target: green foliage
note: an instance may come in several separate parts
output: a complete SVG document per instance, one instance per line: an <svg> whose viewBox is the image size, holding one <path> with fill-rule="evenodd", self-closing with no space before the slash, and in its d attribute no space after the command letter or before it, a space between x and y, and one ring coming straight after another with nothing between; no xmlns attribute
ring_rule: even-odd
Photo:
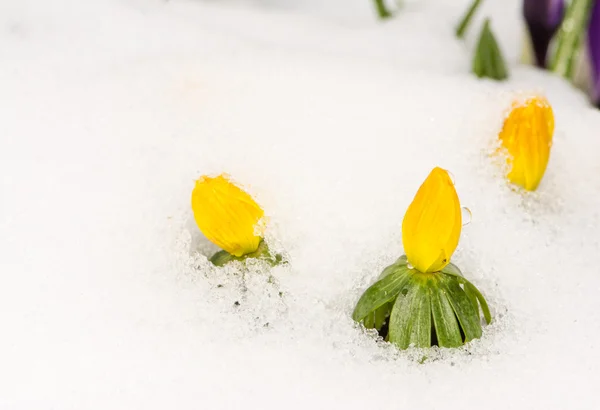
<svg viewBox="0 0 600 410"><path fill-rule="evenodd" d="M223 250L216 253L209 260L216 266L221 267L232 261L238 261L242 262L250 258L258 259L266 261L272 266L284 263L282 255L276 254L277 255L272 255L267 245L264 241L261 241L258 248L255 252L239 257L234 256Z"/></svg>
<svg viewBox="0 0 600 410"><path fill-rule="evenodd" d="M475 52L473 63L473 72L480 78L486 77L497 80L505 80L508 76L508 71L499 47L490 27L490 20L486 19L483 26Z"/></svg>
<svg viewBox="0 0 600 410"><path fill-rule="evenodd" d="M472 18L482 2L482 0L474 0L473 2L460 22L456 29L456 36L459 38L463 38L465 34L466 30L470 24Z"/></svg>
<svg viewBox="0 0 600 410"><path fill-rule="evenodd" d="M550 66L551 70L568 79L572 79L576 58L579 52L582 39L587 28L591 10L594 2L591 0L572 0L568 6L563 20L556 36L557 48L551 59Z"/></svg>
<svg viewBox="0 0 600 410"><path fill-rule="evenodd" d="M382 19L388 18L392 16L392 15L387 8L384 0L374 0L376 9L379 17Z"/></svg>
<svg viewBox="0 0 600 410"><path fill-rule="evenodd" d="M440 272L430 273L422 273L408 267L404 256L383 271L378 280L365 291L359 300L353 314L353 319L358 322L362 322L365 327L380 330L388 323L387 339L403 350L411 346L423 348L438 345L442 347L457 347L482 336L480 308L487 323L491 323L491 315L485 299L476 287L463 277L459 269L451 263Z"/></svg>

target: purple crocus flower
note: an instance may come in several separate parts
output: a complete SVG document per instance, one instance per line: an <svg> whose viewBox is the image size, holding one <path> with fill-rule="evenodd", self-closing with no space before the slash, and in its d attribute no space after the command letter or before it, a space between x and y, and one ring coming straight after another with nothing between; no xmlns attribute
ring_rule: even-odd
<svg viewBox="0 0 600 410"><path fill-rule="evenodd" d="M591 65L592 75L592 87L591 94L593 103L600 108L600 1L596 1L592 7L592 9L588 29L588 48Z"/></svg>
<svg viewBox="0 0 600 410"><path fill-rule="evenodd" d="M537 66L543 68L546 66L546 58L549 44L552 38L559 27L563 18L564 10L564 0L524 0L523 7L523 12L525 20L529 30L535 54Z"/></svg>

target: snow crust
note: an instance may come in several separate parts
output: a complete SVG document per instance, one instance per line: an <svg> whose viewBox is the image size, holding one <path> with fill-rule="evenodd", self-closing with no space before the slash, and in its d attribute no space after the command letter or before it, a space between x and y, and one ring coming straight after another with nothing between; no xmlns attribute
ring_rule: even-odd
<svg viewBox="0 0 600 410"><path fill-rule="evenodd" d="M595 408L598 375L600 215L600 114L588 106L584 95L553 75L517 65L523 33L518 1L486 2L478 21L488 13L510 64L511 80L504 83L476 80L468 71L479 24L476 20L463 44L451 32L468 1L411 0L391 22L376 22L369 1L263 0L246 1L112 0L100 2L22 0L0 6L0 409L176 409L291 408L367 409L372 407L434 409ZM495 318L482 337L462 349L400 352L357 327L349 317L360 294L402 251L400 227L405 210L431 168L438 165L452 171L461 201L473 214L452 260L485 295ZM215 250L195 228L189 202L194 180L201 175L228 172L258 200L269 218L267 242L286 255L290 263L270 270L262 264L213 268L205 258ZM524 194L508 186L490 155L511 100L534 91L545 94L553 105L557 127L548 170L537 193Z"/></svg>

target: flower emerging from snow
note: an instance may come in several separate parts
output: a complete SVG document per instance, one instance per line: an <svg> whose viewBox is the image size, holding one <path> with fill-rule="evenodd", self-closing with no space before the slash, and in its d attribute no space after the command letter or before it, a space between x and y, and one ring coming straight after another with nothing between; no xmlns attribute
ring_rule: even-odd
<svg viewBox="0 0 600 410"><path fill-rule="evenodd" d="M402 236L406 255L402 256L382 271L377 281L361 295L351 317L368 329L376 329L381 337L402 349L412 347L425 348L435 345L449 348L458 347L482 336L480 308L488 325L492 319L487 303L482 293L464 277L459 268L449 261L457 246L462 226L462 212L454 184L448 172L436 166L419 189L404 217L402 228Z"/></svg>
<svg viewBox="0 0 600 410"><path fill-rule="evenodd" d="M263 210L250 195L231 182L228 176L222 175L213 178L204 176L197 180L192 195L191 202L195 220L199 228L209 240L217 245L230 254L239 257L257 251L262 239L257 232L257 226L264 214Z"/></svg>
<svg viewBox="0 0 600 410"><path fill-rule="evenodd" d="M448 172L436 166L431 172L420 188L405 214L402 226L402 239L408 262L417 270L424 273L441 271L450 261L450 257L457 247L462 225L461 207L453 182Z"/></svg>
<svg viewBox="0 0 600 410"><path fill-rule="evenodd" d="M514 104L512 110L506 119L502 130L499 135L502 146L508 153L507 159L510 169L507 176L510 181L528 190L536 190L545 172L549 158L554 128L554 118L552 109L546 98L537 96L527 99L524 103L520 102Z"/></svg>
<svg viewBox="0 0 600 410"><path fill-rule="evenodd" d="M551 40L558 29L562 21L564 13L564 0L524 0L523 5L523 13L530 35L532 44L535 54L537 67L546 67L546 59L549 45Z"/></svg>

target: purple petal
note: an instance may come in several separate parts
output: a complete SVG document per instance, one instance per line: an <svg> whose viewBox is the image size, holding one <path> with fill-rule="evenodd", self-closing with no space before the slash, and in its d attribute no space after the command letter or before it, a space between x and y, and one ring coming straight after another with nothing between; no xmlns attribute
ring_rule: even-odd
<svg viewBox="0 0 600 410"><path fill-rule="evenodd" d="M596 1L592 9L588 30L588 46L591 63L593 84L592 91L592 97L593 101L596 105L600 104L600 1Z"/></svg>
<svg viewBox="0 0 600 410"><path fill-rule="evenodd" d="M564 0L524 0L523 7L523 14L530 33L536 58L536 62L539 67L545 67L546 58L549 44L553 36L559 28L563 18L565 5Z"/></svg>

